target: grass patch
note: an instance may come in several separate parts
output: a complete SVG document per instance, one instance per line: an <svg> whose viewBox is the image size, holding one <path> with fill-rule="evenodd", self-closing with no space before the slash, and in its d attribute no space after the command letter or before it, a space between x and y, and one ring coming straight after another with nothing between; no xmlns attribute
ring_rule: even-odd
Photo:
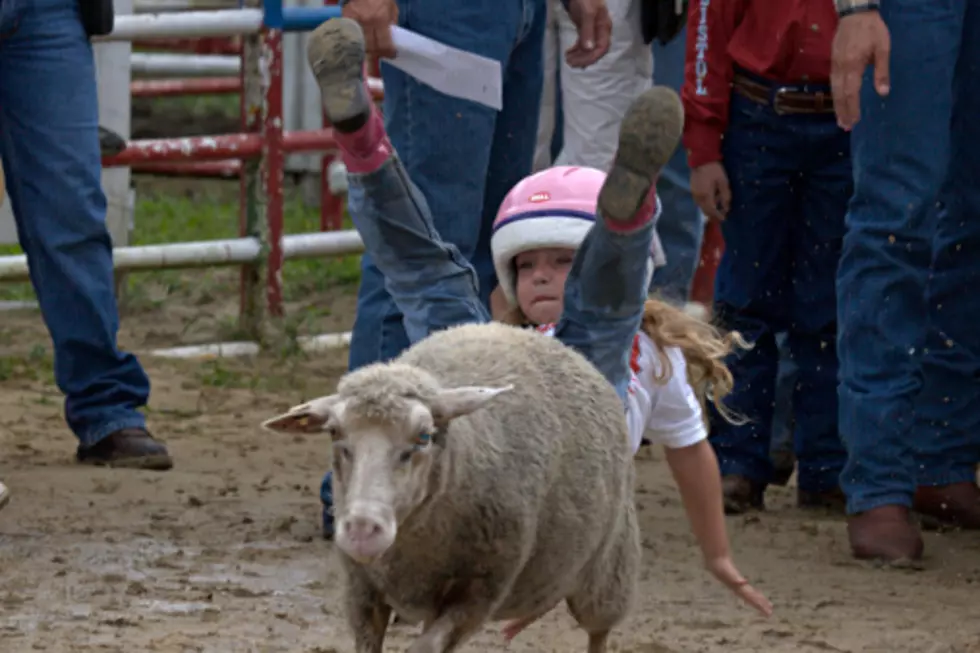
<svg viewBox="0 0 980 653"><path fill-rule="evenodd" d="M135 209L135 226L131 240L133 246L230 238L238 237L238 182L183 180L156 181L139 179L137 183L137 203ZM171 270L131 273L127 275L125 290L128 310L157 307L176 298L191 301L193 305L202 306L237 293L237 269L209 268L189 271ZM311 295L339 286L355 288L360 278L360 255L340 257L287 261L282 274L286 302L298 302ZM319 230L319 208L303 206L298 189L288 189L284 218L286 233L315 232ZM29 300L35 297L28 283L0 285L0 300ZM22 253L18 246L2 246L0 254L6 255ZM345 229L352 228L349 219L345 219Z"/></svg>

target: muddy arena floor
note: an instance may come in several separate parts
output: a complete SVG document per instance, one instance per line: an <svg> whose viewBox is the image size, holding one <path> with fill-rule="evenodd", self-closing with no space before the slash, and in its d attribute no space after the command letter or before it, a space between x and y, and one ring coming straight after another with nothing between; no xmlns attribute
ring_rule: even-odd
<svg viewBox="0 0 980 653"><path fill-rule="evenodd" d="M62 422L59 393L46 376L12 375L0 384L0 475L12 489L13 499L0 517L0 652L71 651L261 652L334 653L354 650L340 608L341 585L331 545L319 539L318 483L329 462L326 444L314 437L277 438L259 430L259 421L312 394L330 392L345 363L345 351L284 362L280 357L228 362L222 372L230 377L281 377L283 383L251 388L202 383L200 364L144 358L154 383L149 419L152 429L168 442L177 464L169 473L95 469L73 464L74 440ZM703 570L666 467L656 454L639 459L638 499L645 543L640 606L613 639L613 650L628 653L807 651L945 653L979 651L980 535L963 533L928 534L924 570L882 570L850 560L841 517L804 513L794 508L791 489L771 489L768 513L729 520L735 555L744 573L774 601L776 613L768 622L755 616L716 586ZM511 643L511 651L584 651L585 639L562 606ZM41 340L42 325L36 312L6 314L3 333L20 348ZM123 343L137 350L150 321L160 330L160 316L124 318ZM496 628L485 631L465 650L502 651L506 648ZM402 651L410 644L413 628L393 628L387 650Z"/></svg>
<svg viewBox="0 0 980 653"><path fill-rule="evenodd" d="M12 501L0 514L0 652L349 653L354 647L341 613L341 582L331 545L319 537L318 483L330 463L327 444L316 437L277 437L260 431L260 421L306 398L331 392L346 363L345 350L312 356L280 351L252 359L194 362L141 357L154 383L147 419L152 430L169 445L177 467L164 473L89 468L73 464L75 441L62 420L61 396L51 379L50 347L38 312L0 312L0 478L12 488ZM672 481L658 451L638 458L638 496L645 552L640 602L633 616L613 635L611 649L621 653L756 653L769 652L980 653L980 533L928 533L922 569L881 569L850 559L843 517L795 509L793 487L770 489L767 513L728 519L735 556L742 572L775 603L775 616L765 621L740 605L704 572ZM231 270L143 284L124 305L120 341L131 351L227 339L226 326L234 321L237 275ZM506 646L495 625L463 648L467 651L585 652L586 639L562 606ZM354 290L312 287L286 306L290 315L314 306L312 333L349 330ZM390 630L387 651L406 651L415 630L404 626ZM195 197L173 213L207 203ZM229 130L199 125L201 133Z"/></svg>

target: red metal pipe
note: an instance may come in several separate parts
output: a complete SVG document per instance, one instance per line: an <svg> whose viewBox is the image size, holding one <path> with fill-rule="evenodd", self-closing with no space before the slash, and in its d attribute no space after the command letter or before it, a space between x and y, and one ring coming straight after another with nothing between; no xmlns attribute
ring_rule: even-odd
<svg viewBox="0 0 980 653"><path fill-rule="evenodd" d="M261 182L264 186L266 203L267 235L266 297L269 316L279 317L283 315L283 294L282 271L284 257L282 242L284 228L283 183L285 148L283 129L283 71L282 30L264 28L261 33L262 51L269 67L264 75L264 114L262 132Z"/></svg>
<svg viewBox="0 0 980 653"><path fill-rule="evenodd" d="M239 175L242 163L238 160L225 160L223 161L191 162L144 162L133 164L131 168L133 172L169 176L192 176L234 178Z"/></svg>
<svg viewBox="0 0 980 653"><path fill-rule="evenodd" d="M706 224L701 250L699 264L692 283L691 300L710 307L713 303L715 277L725 246L720 226L716 221L711 221Z"/></svg>
<svg viewBox="0 0 980 653"><path fill-rule="evenodd" d="M151 139L130 141L126 150L115 156L102 158L103 167L113 167L126 166L141 162L208 161L249 158L261 155L263 146L263 135L257 133L238 134L161 139ZM279 149L284 152L321 152L336 149L336 144L331 130L294 131L283 134L279 127Z"/></svg>
<svg viewBox="0 0 980 653"><path fill-rule="evenodd" d="M130 85L132 97L161 97L214 94L232 94L241 92L241 80L237 77L218 77L210 78L134 80Z"/></svg>

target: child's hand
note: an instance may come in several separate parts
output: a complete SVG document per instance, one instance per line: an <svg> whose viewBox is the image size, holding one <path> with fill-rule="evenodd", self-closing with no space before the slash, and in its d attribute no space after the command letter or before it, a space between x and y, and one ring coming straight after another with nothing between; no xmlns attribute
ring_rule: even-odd
<svg viewBox="0 0 980 653"><path fill-rule="evenodd" d="M769 617L772 613L772 605L766 597L750 585L740 574L731 558L727 556L710 560L706 563L708 568L714 576L731 590L744 602L755 609L765 617Z"/></svg>

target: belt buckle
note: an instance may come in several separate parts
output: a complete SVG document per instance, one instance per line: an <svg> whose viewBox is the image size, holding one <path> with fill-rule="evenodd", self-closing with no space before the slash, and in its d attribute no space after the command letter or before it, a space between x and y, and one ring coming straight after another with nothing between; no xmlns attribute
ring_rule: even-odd
<svg viewBox="0 0 980 653"><path fill-rule="evenodd" d="M786 93L798 91L798 87L785 85L777 87L774 91L773 90L771 103L773 111L778 115L786 115L787 112L780 109L780 100Z"/></svg>

